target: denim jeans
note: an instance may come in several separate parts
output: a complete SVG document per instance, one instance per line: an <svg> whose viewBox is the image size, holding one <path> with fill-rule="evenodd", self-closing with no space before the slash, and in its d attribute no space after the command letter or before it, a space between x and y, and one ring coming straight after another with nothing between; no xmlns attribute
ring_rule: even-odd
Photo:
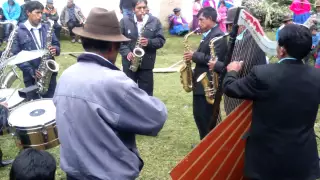
<svg viewBox="0 0 320 180"><path fill-rule="evenodd" d="M133 16L133 12L132 9L122 9L123 15L124 16L129 16L127 17Z"/></svg>
<svg viewBox="0 0 320 180"><path fill-rule="evenodd" d="M10 34L10 30L12 27L12 25L10 24L4 24L3 28L4 26L4 40L8 40Z"/></svg>

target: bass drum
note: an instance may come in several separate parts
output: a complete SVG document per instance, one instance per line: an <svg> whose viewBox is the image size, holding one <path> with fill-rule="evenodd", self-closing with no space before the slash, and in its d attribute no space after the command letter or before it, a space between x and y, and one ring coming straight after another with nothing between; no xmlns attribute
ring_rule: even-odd
<svg viewBox="0 0 320 180"><path fill-rule="evenodd" d="M0 135L4 135L9 134L8 118L9 116L9 109L2 104L0 102Z"/></svg>
<svg viewBox="0 0 320 180"><path fill-rule="evenodd" d="M17 147L21 149L30 148L34 148L40 150L46 150L55 147L59 145L58 135L55 118L56 116L56 109L53 103L52 99L40 99L38 100L30 101L24 104L19 106L12 111L11 112L8 121L11 128L16 141Z"/></svg>
<svg viewBox="0 0 320 180"><path fill-rule="evenodd" d="M18 90L10 88L11 89L0 89L0 103L7 103L8 105L8 109L11 110L19 105L25 101L25 99L20 97L18 91Z"/></svg>

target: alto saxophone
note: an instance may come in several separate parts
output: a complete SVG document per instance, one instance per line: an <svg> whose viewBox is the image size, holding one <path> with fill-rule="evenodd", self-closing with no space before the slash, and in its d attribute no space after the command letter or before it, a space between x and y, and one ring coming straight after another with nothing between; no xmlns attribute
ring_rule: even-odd
<svg viewBox="0 0 320 180"><path fill-rule="evenodd" d="M54 22L51 20L49 20L50 24L50 26L47 32L46 43L45 49L46 53L41 57L41 61L38 70L41 74L41 78L38 80L37 84L39 88L38 93L42 95L46 93L48 90L52 75L52 73L58 72L59 70L59 66L55 61L51 59L52 55L49 49L49 48L52 44L52 38L54 31L53 26Z"/></svg>
<svg viewBox="0 0 320 180"><path fill-rule="evenodd" d="M12 56L11 50L12 48L13 42L17 34L18 26L16 21L6 21L4 22L0 22L0 24L11 24L13 27L13 29L9 36L7 45L0 58L0 88L3 89L10 88L14 82L18 77L18 76L14 69L16 68L14 66L10 71L6 73L5 71L7 66L8 61L6 60Z"/></svg>
<svg viewBox="0 0 320 180"><path fill-rule="evenodd" d="M134 58L131 62L131 64L129 68L131 71L136 72L138 69L142 61L142 59L145 54L145 52L142 47L140 43L140 40L145 29L145 27L144 25L140 32L137 40L136 45L133 51L134 57Z"/></svg>
<svg viewBox="0 0 320 180"><path fill-rule="evenodd" d="M183 89L187 92L191 92L193 88L192 77L193 76L192 67L191 61L185 61L184 59L184 63L181 67L179 71L180 73L180 80L183 86ZM189 36L196 32L199 28L198 28L193 31L189 33L184 36L184 40L183 42L185 51L183 52L187 52L191 51L190 45L188 44L188 40Z"/></svg>
<svg viewBox="0 0 320 180"><path fill-rule="evenodd" d="M206 98L206 100L209 104L213 104L214 102L214 97L218 88L218 74L212 70L209 71L211 78L212 76L212 81L209 81L209 79L206 72L203 73L198 77L197 82L201 82L202 86L203 86ZM214 48L214 43L224 37L225 36L220 36L212 39L209 44L210 50L211 60L213 60L216 58Z"/></svg>

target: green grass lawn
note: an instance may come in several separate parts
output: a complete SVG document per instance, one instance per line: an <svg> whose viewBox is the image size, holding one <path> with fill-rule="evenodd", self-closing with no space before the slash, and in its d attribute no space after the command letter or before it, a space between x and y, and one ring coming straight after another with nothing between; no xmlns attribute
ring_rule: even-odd
<svg viewBox="0 0 320 180"><path fill-rule="evenodd" d="M180 82L179 73L158 73L154 75L155 80L154 95L162 100L166 104L169 114L168 119L160 133L157 137L138 136L137 138L138 148L145 163L139 179L150 180L165 180L170 179L169 174L170 170L189 152L192 150L191 145L199 142L199 137L197 129L192 116L192 93L186 93L182 88ZM158 51L156 67L168 67L182 59L183 49L183 38L177 37L167 36L167 41L164 47ZM4 154L4 159L13 158L17 155L18 151L15 145L14 140L10 135L5 136L0 136L0 144ZM67 68L76 62L75 58L67 55L63 56L57 57L57 61L60 65L59 75ZM62 52L78 52L83 50L80 44L73 44L68 40L65 39L61 41L61 46ZM10 168L10 167L0 168L0 180L7 180ZM197 47L202 36L191 36L189 41L193 49ZM59 147L47 150L54 155L59 166ZM56 179L66 179L63 171L58 166ZM118 57L117 66L121 67L120 57ZM269 33L271 39L274 39L274 33Z"/></svg>

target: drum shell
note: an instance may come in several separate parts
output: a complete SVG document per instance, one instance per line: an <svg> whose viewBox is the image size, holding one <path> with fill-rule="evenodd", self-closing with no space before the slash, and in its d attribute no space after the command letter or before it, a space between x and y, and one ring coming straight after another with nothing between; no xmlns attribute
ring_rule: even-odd
<svg viewBox="0 0 320 180"><path fill-rule="evenodd" d="M11 132L14 132L15 139L17 147L21 149L30 148L32 148L40 150L46 150L57 146L61 143L59 143L57 127L54 119L50 122L49 122L43 126L25 127L13 127L9 124L11 127Z"/></svg>

